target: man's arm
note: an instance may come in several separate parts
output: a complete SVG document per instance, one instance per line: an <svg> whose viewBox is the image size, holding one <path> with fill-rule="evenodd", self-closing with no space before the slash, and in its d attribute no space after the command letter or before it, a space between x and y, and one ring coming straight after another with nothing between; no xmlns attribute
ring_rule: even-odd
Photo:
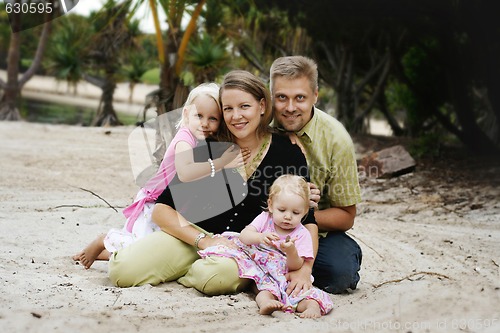
<svg viewBox="0 0 500 333"><path fill-rule="evenodd" d="M346 231L352 228L356 214L356 205L350 205L352 206L340 207L333 207L321 210L315 210L315 218L317 222L319 229L323 231Z"/></svg>

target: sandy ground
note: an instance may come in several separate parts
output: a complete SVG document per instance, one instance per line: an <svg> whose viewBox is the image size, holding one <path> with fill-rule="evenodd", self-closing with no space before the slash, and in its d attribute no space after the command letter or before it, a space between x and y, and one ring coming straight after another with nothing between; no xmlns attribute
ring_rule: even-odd
<svg viewBox="0 0 500 333"><path fill-rule="evenodd" d="M364 254L360 285L353 293L332 296L336 308L328 315L316 320L301 319L293 315L278 312L272 316L260 316L251 295L244 293L228 296L208 297L173 282L160 285L123 289L112 286L108 279L106 262L96 262L89 271L74 263L70 257L81 249L98 234L123 225L122 208L130 203L137 190L132 174L128 148L128 138L133 128L125 127L108 129L36 124L21 122L0 122L0 299L0 328L5 332L304 332L500 332L500 175L500 164L481 160L455 159L437 165L421 163L413 173L389 180L361 180L364 199L354 228L349 232L360 244ZM375 148L365 142L357 145L359 154Z"/></svg>
<svg viewBox="0 0 500 333"><path fill-rule="evenodd" d="M89 271L74 263L70 258L96 236L113 227L121 227L125 221L120 210L131 202L138 189L134 182L134 173L140 161L148 158L129 151L132 126L108 129L57 125L32 124L23 122L0 122L0 241L0 326L2 332L249 332L500 332L500 162L458 157L436 162L420 161L414 173L387 180L361 179L364 201L359 206L355 227L349 232L363 248L362 278L357 290L348 294L332 296L336 308L328 315L318 320L307 320L281 313L261 317L251 295L244 293L228 296L208 297L173 282L160 285L125 289L113 287L107 278L107 263L97 261ZM85 83L79 84L77 96L68 95L66 85L49 78L35 76L23 90L23 96L86 106L97 106L101 90ZM128 86L120 84L115 95L115 107L122 112L139 112L146 96L155 86L137 85L133 103L128 105ZM359 156L390 144L388 140L356 139ZM143 137L137 131L133 137Z"/></svg>

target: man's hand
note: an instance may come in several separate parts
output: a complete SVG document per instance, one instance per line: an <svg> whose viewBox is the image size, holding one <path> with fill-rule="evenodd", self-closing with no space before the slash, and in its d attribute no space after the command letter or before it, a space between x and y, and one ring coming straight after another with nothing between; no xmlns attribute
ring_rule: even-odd
<svg viewBox="0 0 500 333"><path fill-rule="evenodd" d="M300 141L295 133L290 132L288 133L287 133L292 144L299 146L299 147L304 155L305 155L305 151L304 147Z"/></svg>
<svg viewBox="0 0 500 333"><path fill-rule="evenodd" d="M318 204L321 197L321 193L319 189L316 184L309 182L308 182L310 194L309 197L310 203L310 207L315 209L316 211L318 208Z"/></svg>
<svg viewBox="0 0 500 333"><path fill-rule="evenodd" d="M298 295L302 292L311 289L312 285L311 278L311 269L307 265L303 265L299 270L293 271L286 274L286 278L289 282L286 293L294 297Z"/></svg>

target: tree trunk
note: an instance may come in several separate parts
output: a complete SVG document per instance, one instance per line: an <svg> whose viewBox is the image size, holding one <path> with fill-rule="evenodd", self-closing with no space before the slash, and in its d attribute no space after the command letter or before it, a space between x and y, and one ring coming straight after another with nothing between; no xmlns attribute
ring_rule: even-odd
<svg viewBox="0 0 500 333"><path fill-rule="evenodd" d="M494 154L498 154L499 149L486 135L480 128L477 123L474 115L469 88L462 78L459 72L452 69L453 74L451 74L450 85L451 94L453 102L453 106L462 129L463 135L459 137L465 145L472 151L481 154L489 155Z"/></svg>
<svg viewBox="0 0 500 333"><path fill-rule="evenodd" d="M381 93L379 96L378 102L379 108L382 114L383 114L387 121L390 126L394 136L401 136L405 134L405 132L400 126L396 119L389 111L387 106L387 102L385 94Z"/></svg>
<svg viewBox="0 0 500 333"><path fill-rule="evenodd" d="M109 74L104 83L102 90L101 102L96 115L92 123L93 126L114 126L121 125L123 124L119 121L113 106L113 100L114 92L116 88L116 84Z"/></svg>
<svg viewBox="0 0 500 333"><path fill-rule="evenodd" d="M460 52L460 49L453 44L451 37L442 41L446 48L448 57L448 83L452 104L463 134L459 137L464 144L472 151L476 153L485 155L498 154L499 149L481 129L478 125L474 112L474 108L472 100L472 88L471 84L473 80L465 75L466 72L465 67L468 65Z"/></svg>
<svg viewBox="0 0 500 333"><path fill-rule="evenodd" d="M51 28L51 21L45 22L38 44L36 53L31 66L24 74L19 81L18 77L19 73L20 50L20 31L19 27L21 23L21 16L12 14L11 19L12 29L19 32L11 33L7 62L7 82L0 80L0 88L4 88L4 93L0 100L0 120L9 120L16 121L21 119L18 107L21 90L25 83L33 76L40 66L44 51L47 43Z"/></svg>
<svg viewBox="0 0 500 333"><path fill-rule="evenodd" d="M7 120L16 121L21 119L21 116L17 107L20 94L20 86L18 80L20 53L20 32L16 32L11 34L7 63L7 82L3 85L4 89L4 93L0 102L0 120Z"/></svg>

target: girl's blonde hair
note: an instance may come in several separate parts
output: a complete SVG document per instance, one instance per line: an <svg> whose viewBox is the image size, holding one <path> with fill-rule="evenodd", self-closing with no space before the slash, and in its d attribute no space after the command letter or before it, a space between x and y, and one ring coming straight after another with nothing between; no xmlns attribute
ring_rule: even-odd
<svg viewBox="0 0 500 333"><path fill-rule="evenodd" d="M309 187L306 181L303 177L289 174L285 174L277 178L273 183L270 188L268 198L272 204L274 198L284 191L298 195L304 200L304 208L307 213L309 209Z"/></svg>
<svg viewBox="0 0 500 333"><path fill-rule="evenodd" d="M193 104L197 97L204 95L210 97L215 101L219 111L221 114L221 107L219 101L219 86L215 83L203 83L192 89L188 96L186 101L183 106L182 110L181 117L175 126L177 130L182 126L187 125L188 120L186 116L184 111L186 107L188 107Z"/></svg>
<svg viewBox="0 0 500 333"><path fill-rule="evenodd" d="M253 74L247 71L241 70L234 70L227 73L224 77L220 88L219 97L219 102L222 106L221 96L225 90L236 89L247 93L251 95L259 102L264 99L265 109L258 127L257 128L256 133L259 138L271 132L270 123L272 119L272 105L270 93L263 81ZM219 132L222 140L226 140L234 142L234 137L227 127L224 121L221 124Z"/></svg>

